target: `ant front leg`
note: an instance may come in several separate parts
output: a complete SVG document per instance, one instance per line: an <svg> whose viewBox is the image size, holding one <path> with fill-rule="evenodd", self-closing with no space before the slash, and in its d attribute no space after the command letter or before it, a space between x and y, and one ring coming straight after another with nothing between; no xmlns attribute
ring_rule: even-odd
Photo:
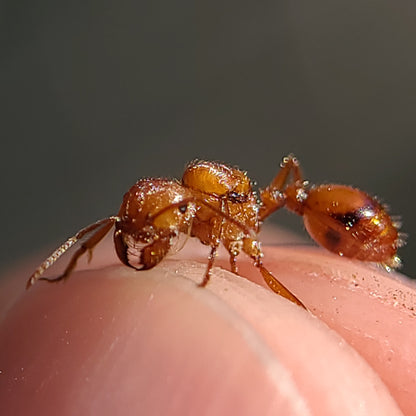
<svg viewBox="0 0 416 416"><path fill-rule="evenodd" d="M198 284L199 287L205 287L209 281L211 276L211 271L214 264L215 258L217 254L217 249L219 244L214 244L216 245L211 246L211 250L210 254L208 258L208 262L204 278L201 283Z"/></svg>
<svg viewBox="0 0 416 416"><path fill-rule="evenodd" d="M302 183L303 183L302 175L298 161L292 154L282 159L281 168L280 170L269 186L262 190L260 192L261 205L259 211L259 221L262 221L275 211L283 207L287 201L284 193L284 189L288 182L288 179L291 173L293 173L293 183L299 184L299 187L303 187Z"/></svg>
<svg viewBox="0 0 416 416"><path fill-rule="evenodd" d="M224 223L224 216L218 216L213 222L211 238L210 239L211 252L208 258L208 262L206 272L203 281L197 286L201 287L205 287L209 281L211 275L211 271L214 264L215 258L217 254L217 250L219 245L221 241L221 236ZM223 199L221 202L221 212L225 211L225 202Z"/></svg>

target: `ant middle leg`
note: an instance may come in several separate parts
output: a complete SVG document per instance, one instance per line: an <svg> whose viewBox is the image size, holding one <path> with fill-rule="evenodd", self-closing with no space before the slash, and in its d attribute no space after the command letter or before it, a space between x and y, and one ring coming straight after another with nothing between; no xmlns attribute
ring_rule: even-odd
<svg viewBox="0 0 416 416"><path fill-rule="evenodd" d="M224 246L227 250L229 255L229 261L232 273L238 274L237 257L238 256L240 252L242 247L242 243L241 240L236 240L238 241L226 239L227 240L223 241Z"/></svg>

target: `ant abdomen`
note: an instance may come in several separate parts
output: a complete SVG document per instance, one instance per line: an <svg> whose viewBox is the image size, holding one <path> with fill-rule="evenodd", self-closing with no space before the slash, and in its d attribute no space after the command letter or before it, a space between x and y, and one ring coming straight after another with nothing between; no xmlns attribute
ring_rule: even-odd
<svg viewBox="0 0 416 416"><path fill-rule="evenodd" d="M348 186L331 184L314 187L307 191L302 188L302 193L294 186L289 186L286 192L288 208L303 216L305 226L309 234L316 242L330 251L340 255L360 260L379 263L391 268L398 267L400 261L396 255L397 249L402 243L402 239L398 231L398 225L390 216L383 205L363 191Z"/></svg>

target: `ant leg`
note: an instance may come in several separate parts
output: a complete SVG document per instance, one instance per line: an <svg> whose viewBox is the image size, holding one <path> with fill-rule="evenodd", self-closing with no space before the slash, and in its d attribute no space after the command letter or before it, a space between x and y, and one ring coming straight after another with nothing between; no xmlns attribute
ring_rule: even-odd
<svg viewBox="0 0 416 416"><path fill-rule="evenodd" d="M306 308L300 300L272 275L272 273L265 268L260 260L255 260L255 266L259 268L264 280L267 284L274 292L296 304L300 306L305 309Z"/></svg>
<svg viewBox="0 0 416 416"><path fill-rule="evenodd" d="M69 276L74 268L79 257L88 250L92 250L102 239L109 231L118 219L118 217L110 217L99 221L82 229L74 236L70 238L53 252L36 270L28 280L26 288L28 288L38 280L45 280L51 282L59 281ZM87 240L80 247L74 254L71 259L63 274L54 279L44 278L40 276L51 266L70 248L85 235L93 231L98 228L98 230Z"/></svg>
<svg viewBox="0 0 416 416"><path fill-rule="evenodd" d="M267 284L274 292L296 304L306 309L302 302L281 283L276 279L270 271L266 269L262 263L261 259L263 256L258 241L246 238L243 242L243 251L251 257L254 261L254 265L258 268L262 275L264 280Z"/></svg>
<svg viewBox="0 0 416 416"><path fill-rule="evenodd" d="M209 256L208 261L206 272L204 278L202 282L197 285L200 287L205 287L209 281L211 274L211 270L213 266L217 252L218 244L215 245L211 247L211 251Z"/></svg>
<svg viewBox="0 0 416 416"><path fill-rule="evenodd" d="M236 258L238 256L234 253L229 252L230 256L230 258L229 259L232 273L238 274L238 268L236 262Z"/></svg>
<svg viewBox="0 0 416 416"><path fill-rule="evenodd" d="M285 205L286 199L283 191L285 186L288 182L289 175L293 173L293 183L302 182L302 175L298 161L292 154L282 159L280 170L269 186L262 190L260 192L261 205L259 211L259 221L262 221L271 214Z"/></svg>
<svg viewBox="0 0 416 416"><path fill-rule="evenodd" d="M203 281L197 286L201 287L205 287L210 279L211 274L211 270L214 264L215 259L217 252L218 247L220 243L221 239L222 230L224 222L224 218L223 216L219 222L214 221L213 227L212 240L211 251L208 259L208 263L205 275ZM221 212L224 212L225 208L225 202L223 199L221 202Z"/></svg>
<svg viewBox="0 0 416 416"><path fill-rule="evenodd" d="M225 207L223 206L220 208L214 206L200 198L194 197L190 197L162 209L148 219L151 223L160 215L169 210L175 209L187 206L190 203L197 203L202 205L210 210L221 218L221 220L218 232L213 234L219 235L215 242L211 246L211 252L208 259L207 271L206 272L203 281L198 285L202 287L206 286L210 278L210 273L213 266L218 246L220 242L221 230L224 223L228 222L236 226L248 236L255 236L255 231L234 218L224 211ZM127 249L121 238L117 235L117 231L115 235L116 249L120 259L123 263L130 266L126 257ZM239 252L235 253L235 249L229 249L230 257L230 261L232 272L237 273L236 257ZM224 203L224 200L219 202Z"/></svg>
<svg viewBox="0 0 416 416"><path fill-rule="evenodd" d="M241 241L227 240L223 241L222 242L224 246L227 250L229 255L229 259L231 270L233 273L238 274L238 269L236 260L238 255L239 255L241 248Z"/></svg>

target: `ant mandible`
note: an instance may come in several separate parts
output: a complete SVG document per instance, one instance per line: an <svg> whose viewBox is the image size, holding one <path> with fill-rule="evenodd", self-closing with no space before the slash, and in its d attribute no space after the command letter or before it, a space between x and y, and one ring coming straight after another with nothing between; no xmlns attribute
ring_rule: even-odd
<svg viewBox="0 0 416 416"><path fill-rule="evenodd" d="M191 162L186 168L181 181L158 178L147 178L138 180L124 196L118 215L105 218L84 228L56 249L36 270L28 280L27 289L38 280L54 282L68 278L75 267L78 259L86 252L91 255L93 249L115 225L114 242L116 253L122 263L137 270L153 269L167 254L175 238L182 232L199 239L201 243L211 247L206 272L200 286L204 286L208 283L218 248L221 242L229 253L231 270L237 274L236 256L242 251L251 257L269 287L278 294L303 307L302 302L277 280L263 265L261 245L257 237L262 223L271 213L283 207L303 216L305 226L310 235L316 242L330 251L359 260L379 263L388 268L397 268L401 262L396 254L397 250L403 243L402 235L398 232L399 223L392 219L381 204L362 191L348 186L331 184L309 187L303 179L298 161L292 154L283 159L280 170L269 186L259 192L259 201L245 172L217 162L199 161ZM75 252L61 275L51 279L40 276L72 246L90 233L90 236Z"/></svg>

